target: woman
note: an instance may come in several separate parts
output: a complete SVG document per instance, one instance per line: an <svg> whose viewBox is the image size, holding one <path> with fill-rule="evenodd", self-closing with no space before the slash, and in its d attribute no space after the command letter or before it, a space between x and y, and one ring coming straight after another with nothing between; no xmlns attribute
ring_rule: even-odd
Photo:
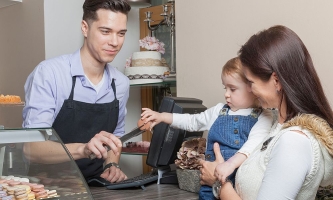
<svg viewBox="0 0 333 200"><path fill-rule="evenodd" d="M246 44L242 46L239 52L239 56L243 64L243 70L253 92L258 98L263 108L274 108L278 110L278 119L263 144L258 146L250 156L237 171L235 191L230 183L224 180L219 174L220 169L218 164L215 171L215 176L224 183L220 189L215 187L219 193L221 199L256 199L260 200L267 199L297 199L301 200L314 199L319 185L325 186L333 183L333 117L332 110L324 93L309 53L300 38L289 28L282 26L275 26L251 36ZM219 151L215 151L217 158L221 158Z"/></svg>

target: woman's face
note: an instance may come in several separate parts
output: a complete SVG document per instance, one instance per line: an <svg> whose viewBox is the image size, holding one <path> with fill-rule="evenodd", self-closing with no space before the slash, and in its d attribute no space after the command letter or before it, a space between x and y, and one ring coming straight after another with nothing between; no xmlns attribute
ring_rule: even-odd
<svg viewBox="0 0 333 200"><path fill-rule="evenodd" d="M249 82L250 87L253 93L253 94L257 96L260 103L263 108L278 108L280 104L281 100L281 96L278 91L281 91L281 88L275 73L273 73L268 81L263 81L258 77L251 72L247 67L243 67L243 70L246 77Z"/></svg>

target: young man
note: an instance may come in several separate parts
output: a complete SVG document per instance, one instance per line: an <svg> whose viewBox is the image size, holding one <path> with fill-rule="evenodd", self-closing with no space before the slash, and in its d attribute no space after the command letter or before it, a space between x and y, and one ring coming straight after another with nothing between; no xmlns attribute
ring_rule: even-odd
<svg viewBox="0 0 333 200"><path fill-rule="evenodd" d="M126 105L129 95L129 79L107 63L114 61L113 60L122 47L127 29L127 15L131 8L126 0L85 0L83 7L83 18L81 27L84 38L84 45L73 54L61 56L41 62L29 76L25 84L26 104L23 110L23 127L29 128L42 127L53 127L60 137L77 163L82 173L87 180L99 176L111 182L118 182L127 178L118 165L122 143L117 137L124 135L124 120L126 112ZM62 149L59 143L48 141L48 142L29 144L29 151L25 151L27 158L35 162L49 164L67 161L68 157ZM91 160L87 158L93 152L98 158ZM109 146L112 150L107 152L104 146ZM103 170L103 164L108 167Z"/></svg>

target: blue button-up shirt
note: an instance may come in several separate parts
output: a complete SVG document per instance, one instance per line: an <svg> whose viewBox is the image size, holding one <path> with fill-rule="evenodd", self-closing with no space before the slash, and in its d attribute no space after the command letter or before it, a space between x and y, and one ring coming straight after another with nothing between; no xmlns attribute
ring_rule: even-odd
<svg viewBox="0 0 333 200"><path fill-rule="evenodd" d="M51 127L63 104L64 100L68 99L72 88L72 76L77 76L74 93L74 100L89 103L103 103L112 102L114 99L114 93L111 86L112 79L115 78L116 91L116 95L119 102L119 112L118 123L113 135L122 136L124 133L125 125L126 105L129 95L129 79L122 73L108 64L105 68L106 78L102 87L98 94L84 75L80 54L80 49L73 54L65 55L46 60L41 62L28 77L24 87L25 91L25 102L26 104L23 110L23 127L28 128Z"/></svg>

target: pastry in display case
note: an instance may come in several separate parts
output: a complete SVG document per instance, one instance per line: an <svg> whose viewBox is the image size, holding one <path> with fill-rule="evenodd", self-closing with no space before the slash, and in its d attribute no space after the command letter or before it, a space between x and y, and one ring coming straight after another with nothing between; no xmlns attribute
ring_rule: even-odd
<svg viewBox="0 0 333 200"><path fill-rule="evenodd" d="M0 94L0 104L18 104L20 105L25 103L21 100L20 96L14 95L6 95Z"/></svg>
<svg viewBox="0 0 333 200"><path fill-rule="evenodd" d="M22 127L22 113L25 103L26 102L22 101L21 97L16 95L8 95L0 94L0 129L9 128L15 128Z"/></svg>
<svg viewBox="0 0 333 200"><path fill-rule="evenodd" d="M5 199L93 199L88 186L78 167L66 147L59 138L59 137L53 128L42 128L38 129L0 129L0 199L4 200ZM69 157L67 162L47 164L42 158L35 160L29 159L29 152L35 142L45 142L47 145L47 141L52 141L60 143L61 148L56 151L62 151ZM48 150L45 144L45 149L39 149L39 151L44 152Z"/></svg>

